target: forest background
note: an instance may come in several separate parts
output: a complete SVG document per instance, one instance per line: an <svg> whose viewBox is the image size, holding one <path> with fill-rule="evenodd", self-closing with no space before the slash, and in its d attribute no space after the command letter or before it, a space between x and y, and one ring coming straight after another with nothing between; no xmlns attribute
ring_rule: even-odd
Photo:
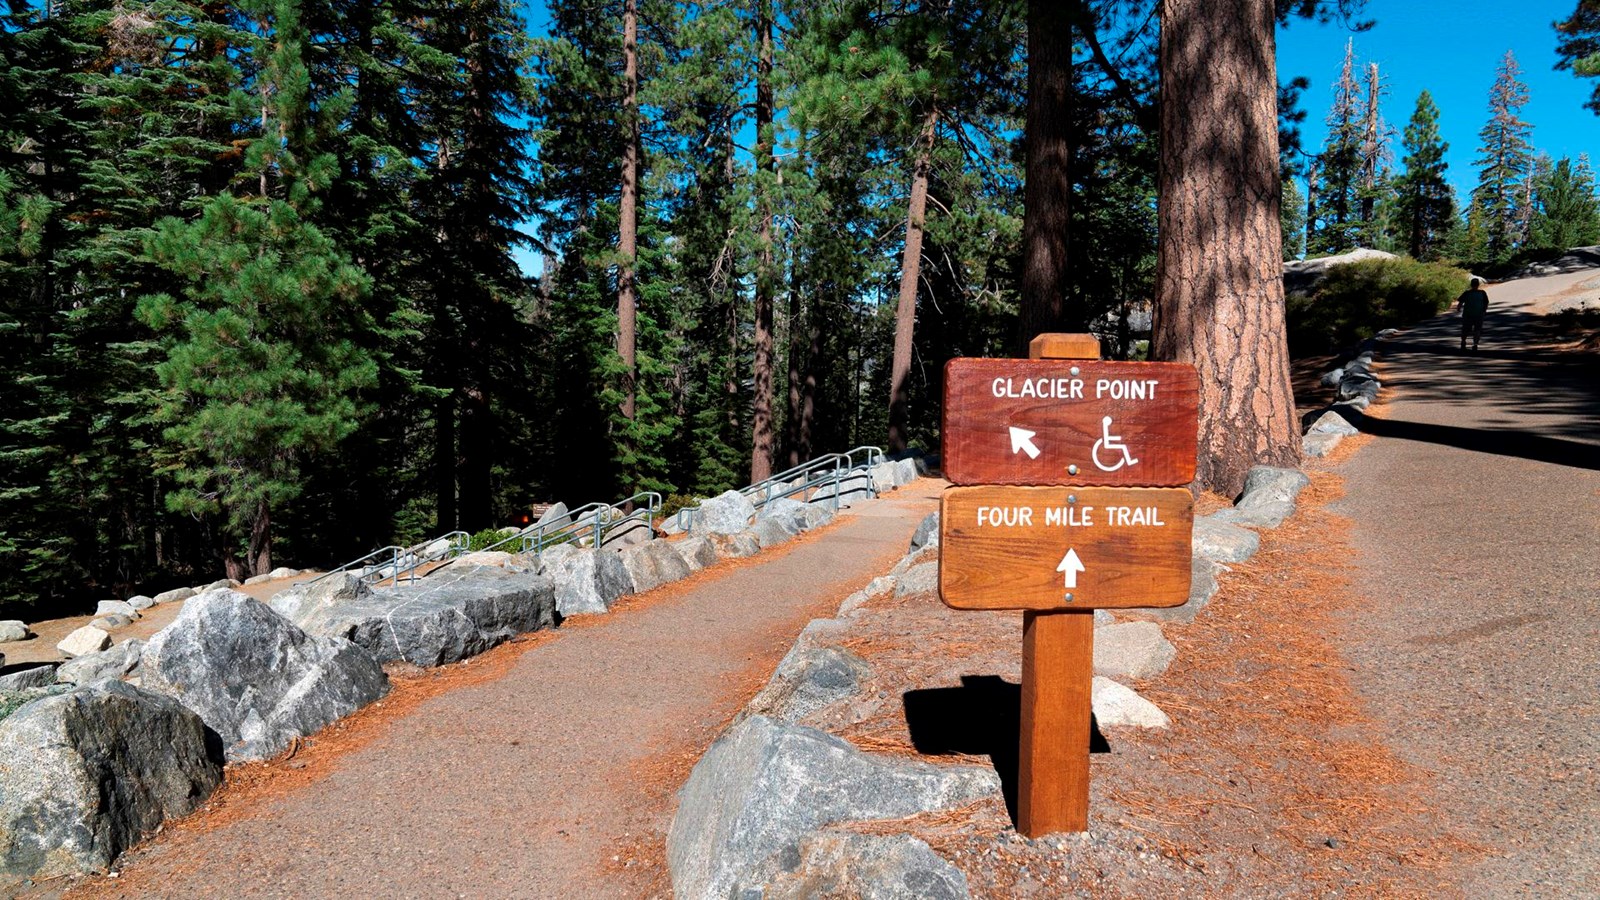
<svg viewBox="0 0 1600 900"><path fill-rule="evenodd" d="M1142 0L1049 4L1072 49L1060 73L1061 116L1029 122L1027 2L550 1L537 38L506 0L59 0L0 0L0 614L62 613L96 595L265 572L275 558L316 566L451 530L521 523L532 502L614 500L641 489L694 497L742 485L818 454L864 444L937 449L942 362L953 356L1011 355L1024 335L1024 198L1057 225L1060 325L1094 328L1115 358L1144 354L1156 282L1159 137L1156 3ZM1377 247L1490 272L1569 246L1600 242L1589 161L1541 157L1520 114L1527 90L1509 53L1487 98L1470 194L1452 188L1430 99L1419 97L1403 133L1386 124L1394 101L1350 47L1319 147L1301 145L1305 85L1286 72L1278 96L1285 255ZM1582 0L1552 41L1579 75L1600 72L1600 6ZM1062 148L1063 193L1036 197L1024 180L1029 130ZM1334 19L1359 32L1356 4L1278 3L1278 13ZM539 276L524 277L517 254L537 253Z"/></svg>

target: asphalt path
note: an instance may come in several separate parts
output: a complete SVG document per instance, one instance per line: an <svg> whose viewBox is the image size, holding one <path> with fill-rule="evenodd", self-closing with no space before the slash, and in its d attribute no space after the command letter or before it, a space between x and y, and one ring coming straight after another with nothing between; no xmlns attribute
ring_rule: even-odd
<svg viewBox="0 0 1600 900"><path fill-rule="evenodd" d="M1344 630L1358 685L1388 732L1388 743L1432 774L1440 826L1488 848L1477 865L1439 874L1442 891L1473 897L1600 897L1600 572L1600 358L1548 347L1533 315L1600 275L1593 270L1491 286L1491 308L1479 353L1459 351L1459 320L1450 314L1401 333L1382 347L1379 358L1390 402L1361 427L1377 437L1342 466L1348 494L1336 508L1353 518L1360 566L1356 586L1368 601Z"/></svg>
<svg viewBox="0 0 1600 900"><path fill-rule="evenodd" d="M432 898L441 897L596 898L649 896L666 884L657 858L682 775L663 789L649 782L652 769L697 757L761 684L810 618L830 615L846 595L885 571L906 551L914 527L936 507L941 482L923 479L886 497L848 510L830 527L746 560L727 563L598 618L560 629L516 657L503 676L435 695L389 724L379 738L339 759L328 776L278 796L240 816L163 835L124 856L118 878L86 885L94 896L259 898L266 897ZM642 848L640 865L630 869L612 861L632 845Z"/></svg>

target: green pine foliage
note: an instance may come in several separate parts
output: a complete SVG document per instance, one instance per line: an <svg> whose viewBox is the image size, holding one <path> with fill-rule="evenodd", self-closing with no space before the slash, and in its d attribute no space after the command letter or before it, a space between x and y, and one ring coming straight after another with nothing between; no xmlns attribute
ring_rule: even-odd
<svg viewBox="0 0 1600 900"><path fill-rule="evenodd" d="M1585 154L1575 163L1567 157L1553 163L1546 156L1537 160L1532 181L1531 198L1533 212L1528 243L1532 250L1564 251L1573 247L1600 244L1600 200L1597 196L1595 176Z"/></svg>
<svg viewBox="0 0 1600 900"><path fill-rule="evenodd" d="M1456 219L1454 196L1446 180L1447 163L1443 159L1449 145L1440 136L1438 125L1439 111L1430 94L1425 89L1418 98L1415 110L1405 130L1403 140L1404 156L1402 161L1405 171L1395 182L1396 223L1404 250L1415 259L1428 260L1437 258Z"/></svg>
<svg viewBox="0 0 1600 900"><path fill-rule="evenodd" d="M1490 93L1490 118L1479 134L1481 143L1475 163L1478 167L1479 181L1472 193L1473 211L1484 234L1484 259L1496 262L1507 257L1521 245L1524 223L1519 222L1519 204L1526 191L1525 181L1531 173L1534 158L1531 139L1532 125L1520 118L1520 110L1528 101L1528 88L1518 77L1521 71L1513 53L1508 51L1502 60Z"/></svg>

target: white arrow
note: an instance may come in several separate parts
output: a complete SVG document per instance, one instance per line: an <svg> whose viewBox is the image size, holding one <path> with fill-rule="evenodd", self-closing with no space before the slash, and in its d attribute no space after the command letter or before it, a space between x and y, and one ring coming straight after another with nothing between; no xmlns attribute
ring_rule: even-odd
<svg viewBox="0 0 1600 900"><path fill-rule="evenodd" d="M1025 451L1030 459L1037 459L1041 451L1033 444L1031 439L1035 436L1036 432L1016 427L1008 426L1013 454Z"/></svg>
<svg viewBox="0 0 1600 900"><path fill-rule="evenodd" d="M1074 549L1069 548L1055 571L1064 572L1065 588L1075 588L1078 574L1085 571L1085 567L1076 553Z"/></svg>

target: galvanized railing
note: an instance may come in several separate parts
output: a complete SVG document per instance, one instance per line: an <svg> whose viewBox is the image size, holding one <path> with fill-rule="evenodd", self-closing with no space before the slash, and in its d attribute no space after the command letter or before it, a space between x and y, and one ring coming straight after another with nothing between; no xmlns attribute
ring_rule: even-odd
<svg viewBox="0 0 1600 900"><path fill-rule="evenodd" d="M589 539L590 546L603 547L606 533L615 533L632 522L641 523L653 539L653 520L662 505L662 496L656 492L641 492L616 503L592 503L568 512L569 521L530 526L483 549L517 553L538 552L553 545Z"/></svg>
<svg viewBox="0 0 1600 900"><path fill-rule="evenodd" d="M342 565L306 583L315 583L333 575L357 570L357 576L374 584L390 579L417 580L416 571L424 566L451 560L466 552L470 541L470 535L463 531L452 531L443 536L406 547L392 545L379 549ZM443 541L446 545L430 552L428 548L433 547Z"/></svg>
<svg viewBox="0 0 1600 900"><path fill-rule="evenodd" d="M877 494L870 476L871 467L887 459L882 449L874 446L862 446L843 453L826 454L739 490L758 510L776 500L799 495L802 502L812 502L815 494L825 488L832 488L825 499L831 501L830 506L837 508L841 495L848 492L843 485L848 480L862 478L861 490L871 497ZM691 532L701 507L685 507L677 513L674 523L677 528L686 533ZM854 461L857 454L865 456L862 462Z"/></svg>

